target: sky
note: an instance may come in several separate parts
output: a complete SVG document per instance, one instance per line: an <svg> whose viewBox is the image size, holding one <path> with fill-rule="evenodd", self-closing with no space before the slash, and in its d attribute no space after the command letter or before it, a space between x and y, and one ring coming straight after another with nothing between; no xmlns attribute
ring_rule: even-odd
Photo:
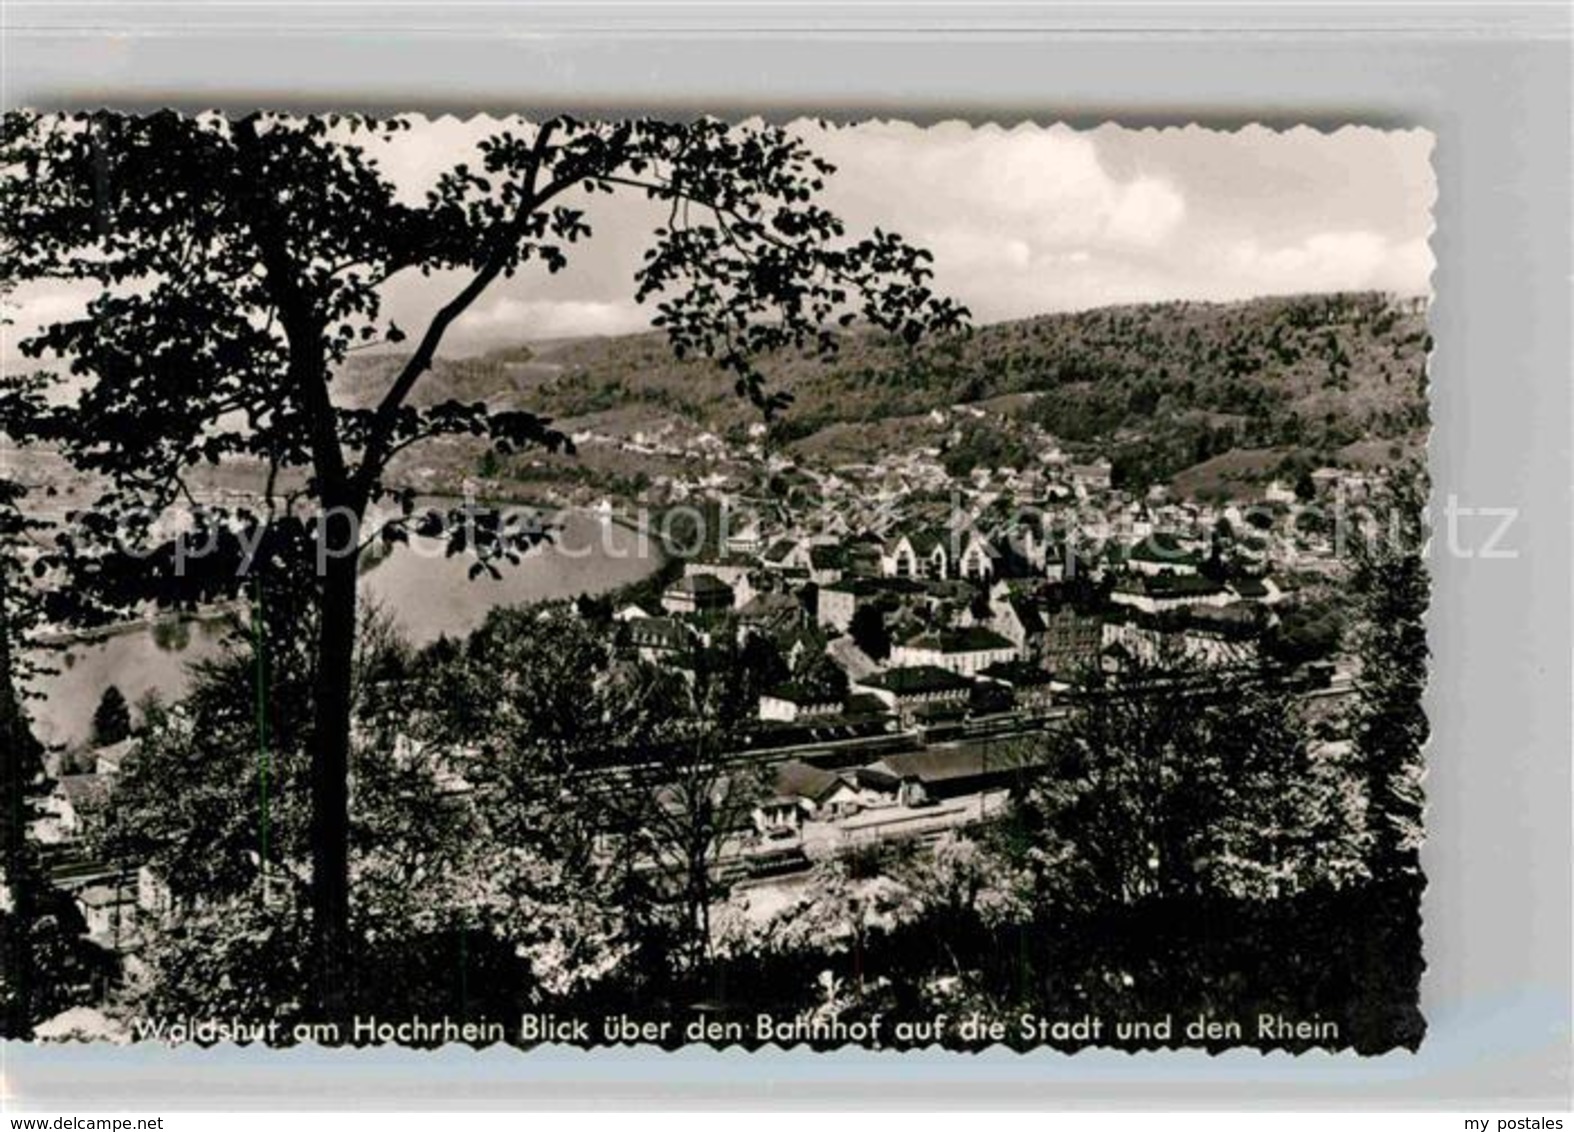
<svg viewBox="0 0 1574 1132"><path fill-rule="evenodd" d="M790 127L837 168L822 199L857 234L880 225L934 252L937 288L969 306L977 323L1123 303L1179 299L1228 300L1259 295L1354 289L1426 294L1433 263L1428 247L1435 183L1429 163L1433 137L1423 130L1208 130L1197 127L1129 130L1111 124L1091 131L1029 126L1008 129L948 123L925 128L892 121L872 121L837 128L799 121ZM529 271L494 286L452 329L444 354L464 354L511 342L570 335L623 333L646 328L650 312L632 302L632 276L658 214L643 199L597 196L589 204L594 236L557 277ZM477 140L501 127L493 118L445 118L419 124L380 152L378 161L402 194L417 201L443 168L473 157ZM384 308L406 331L420 327L459 284L458 277L407 275L387 285ZM7 339L78 304L72 293L29 291Z"/></svg>

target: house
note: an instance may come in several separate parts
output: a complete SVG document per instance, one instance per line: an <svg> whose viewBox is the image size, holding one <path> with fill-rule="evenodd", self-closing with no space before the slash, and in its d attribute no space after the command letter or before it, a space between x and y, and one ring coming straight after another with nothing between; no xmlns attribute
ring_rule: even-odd
<svg viewBox="0 0 1574 1132"><path fill-rule="evenodd" d="M994 576L997 553L987 541L975 533L970 535L957 563L957 573L959 577L973 580L986 581Z"/></svg>
<svg viewBox="0 0 1574 1132"><path fill-rule="evenodd" d="M1014 593L1002 585L991 591L989 627L1011 643L1022 657L1035 652L1035 643L1044 631L1043 621L1034 603L1028 596Z"/></svg>
<svg viewBox="0 0 1574 1132"><path fill-rule="evenodd" d="M884 579L853 578L818 587L815 598L816 606L816 624L845 633L856 610L868 605L889 609L895 607L903 597L912 597L922 593L922 586L906 579L888 578Z"/></svg>
<svg viewBox="0 0 1574 1132"><path fill-rule="evenodd" d="M1294 504L1297 499L1296 493L1292 487L1286 485L1281 481L1277 479L1270 481L1262 494L1266 503L1273 504Z"/></svg>
<svg viewBox="0 0 1574 1132"><path fill-rule="evenodd" d="M701 557L686 559L683 564L683 577L695 577L701 575L707 575L715 578L736 589L747 580L749 573L755 568L751 561L707 555Z"/></svg>
<svg viewBox="0 0 1574 1132"><path fill-rule="evenodd" d="M799 598L794 594L778 591L757 593L737 610L739 622L745 629L769 634L784 631L800 625L805 621L805 610Z"/></svg>
<svg viewBox="0 0 1574 1132"><path fill-rule="evenodd" d="M806 820L832 820L859 812L865 806L866 798L854 774L826 770L797 760L791 760L778 765L772 795L754 808L753 817L757 831L768 836L777 831L798 831Z"/></svg>
<svg viewBox="0 0 1574 1132"><path fill-rule="evenodd" d="M622 642L625 647L635 650L643 661L652 663L690 653L695 646L695 634L683 623L668 617L648 617L627 622L622 631Z"/></svg>
<svg viewBox="0 0 1574 1132"><path fill-rule="evenodd" d="M916 667L931 666L966 676L972 676L990 665L1018 659L1021 654L1019 647L1010 640L991 629L980 626L927 631L893 646L890 661L896 667Z"/></svg>
<svg viewBox="0 0 1574 1132"><path fill-rule="evenodd" d="M763 544L761 533L758 524L751 524L736 532L732 532L727 535L724 545L728 554L743 556L753 556L759 553Z"/></svg>
<svg viewBox="0 0 1574 1132"><path fill-rule="evenodd" d="M1066 540L1054 532L1049 516L1040 514L1018 525L1007 544L1022 568L1021 573L1029 575L1042 575L1051 582L1061 581L1074 566L1074 557Z"/></svg>
<svg viewBox="0 0 1574 1132"><path fill-rule="evenodd" d="M1108 490L1112 485L1112 463L1108 460L1098 460L1083 464L1072 463L1067 468L1067 474L1075 486L1087 491L1098 490Z"/></svg>
<svg viewBox="0 0 1574 1132"><path fill-rule="evenodd" d="M54 824L61 840L77 839L90 834L100 827L109 806L111 778L107 775L94 773L59 776L46 806L54 813Z"/></svg>
<svg viewBox="0 0 1574 1132"><path fill-rule="evenodd" d="M89 938L94 942L111 949L119 949L130 934L134 920L135 887L110 883L89 885L77 893L75 898L86 925Z"/></svg>
<svg viewBox="0 0 1574 1132"><path fill-rule="evenodd" d="M803 571L808 569L810 562L808 544L792 539L779 539L772 543L761 556L761 562L767 569L775 571Z"/></svg>
<svg viewBox="0 0 1574 1132"><path fill-rule="evenodd" d="M693 575L685 575L664 591L661 599L663 609L669 613L679 616L704 614L725 611L733 606L734 594L731 586L709 573L698 573Z"/></svg>
<svg viewBox="0 0 1574 1132"><path fill-rule="evenodd" d="M1014 786L1043 769L1042 749L1026 744L1002 744L974 743L965 746L937 747L889 755L855 772L858 783L868 791L892 797L901 805L917 806L943 799Z"/></svg>
<svg viewBox="0 0 1574 1132"><path fill-rule="evenodd" d="M817 585L833 584L841 580L848 568L848 555L839 544L820 543L811 545L808 551L809 562L808 566L809 578Z"/></svg>
<svg viewBox="0 0 1574 1132"><path fill-rule="evenodd" d="M760 694L757 716L762 720L788 722L839 715L843 707L843 696L789 681Z"/></svg>
<svg viewBox="0 0 1574 1132"><path fill-rule="evenodd" d="M896 667L863 679L853 686L853 692L875 696L906 724L923 711L937 709L965 710L973 686L971 681L943 668L932 666L910 667Z"/></svg>
<svg viewBox="0 0 1574 1132"><path fill-rule="evenodd" d="M861 535L855 535L842 544L846 560L844 576L849 575L860 577L879 577L882 573L883 546L880 538L869 531Z"/></svg>
<svg viewBox="0 0 1574 1132"><path fill-rule="evenodd" d="M109 776L119 773L125 763L135 754L140 742L134 738L128 738L115 744L98 748L92 752L95 766L94 773L101 776Z"/></svg>
<svg viewBox="0 0 1574 1132"><path fill-rule="evenodd" d="M771 839L796 837L812 811L812 803L796 795L773 795L758 803L754 808L751 815L757 832L764 838Z"/></svg>
<svg viewBox="0 0 1574 1132"><path fill-rule="evenodd" d="M886 577L943 579L951 576L951 557L946 532L927 529L903 534L885 543L882 554L881 571Z"/></svg>

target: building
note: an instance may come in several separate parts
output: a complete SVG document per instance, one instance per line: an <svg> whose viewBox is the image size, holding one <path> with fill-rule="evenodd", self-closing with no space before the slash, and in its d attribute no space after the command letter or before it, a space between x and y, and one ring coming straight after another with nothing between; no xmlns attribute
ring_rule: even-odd
<svg viewBox="0 0 1574 1132"><path fill-rule="evenodd" d="M1065 674L1096 664L1103 641L1103 622L1098 612L1090 605L1079 605L1076 601L1051 595L1042 600L1036 610L1043 629L1031 647L1032 656L1048 671Z"/></svg>
<svg viewBox="0 0 1574 1132"><path fill-rule="evenodd" d="M972 676L993 664L1019 659L1022 654L1018 646L994 630L980 626L927 631L893 646L890 661L896 667L916 667L931 666L964 676Z"/></svg>
<svg viewBox="0 0 1574 1132"><path fill-rule="evenodd" d="M684 623L668 617L647 617L626 622L622 631L621 639L624 646L637 652L641 660L651 663L689 654L695 646L695 635Z"/></svg>
<svg viewBox="0 0 1574 1132"><path fill-rule="evenodd" d="M931 666L892 668L860 681L853 686L853 691L876 697L905 724L920 714L936 711L965 711L971 692L973 682L943 668Z"/></svg>
<svg viewBox="0 0 1574 1132"><path fill-rule="evenodd" d="M1262 606L1237 604L1224 607L1199 606L1187 609L1182 634L1185 654L1208 665L1242 665L1254 663L1258 658L1261 638L1268 616Z"/></svg>
<svg viewBox="0 0 1574 1132"><path fill-rule="evenodd" d="M725 549L729 554L743 556L753 556L759 553L763 544L760 530L758 524L751 524L738 531L729 533L725 541Z"/></svg>
<svg viewBox="0 0 1574 1132"><path fill-rule="evenodd" d="M987 581L994 576L997 553L988 541L975 533L970 535L957 561L957 575L962 578L978 581Z"/></svg>
<svg viewBox="0 0 1574 1132"><path fill-rule="evenodd" d="M1148 613L1155 613L1192 605L1210 605L1223 606L1233 601L1234 597L1220 583L1201 575L1135 574L1121 580L1110 595L1111 602L1118 605L1126 605Z"/></svg>
<svg viewBox="0 0 1574 1132"><path fill-rule="evenodd" d="M1242 601L1259 602L1266 605L1274 605L1283 600L1286 595L1272 576L1265 575L1261 577L1249 576L1236 579L1228 582L1228 589Z"/></svg>
<svg viewBox="0 0 1574 1132"><path fill-rule="evenodd" d="M1002 584L991 591L989 627L1011 643L1023 657L1031 655L1036 651L1036 642L1043 632L1043 621L1033 600L1027 595L1013 593Z"/></svg>
<svg viewBox="0 0 1574 1132"><path fill-rule="evenodd" d="M856 610L870 605L888 610L893 609L905 598L916 598L923 594L925 588L918 583L907 579L891 578L851 578L816 589L816 623L822 627L832 628L839 632L846 632Z"/></svg>
<svg viewBox="0 0 1574 1132"><path fill-rule="evenodd" d="M731 586L708 572L684 576L662 593L662 607L666 612L679 616L705 614L725 611L733 607L734 593Z"/></svg>
<svg viewBox="0 0 1574 1132"><path fill-rule="evenodd" d="M756 569L752 561L707 556L685 560L683 564L683 577L711 576L736 589L740 584L745 583L751 570Z"/></svg>
<svg viewBox="0 0 1574 1132"><path fill-rule="evenodd" d="M819 626L833 629L839 632L846 632L860 603L860 598L866 596L866 591L858 583L842 583L837 585L819 587L816 596L816 622Z"/></svg>
<svg viewBox="0 0 1574 1132"><path fill-rule="evenodd" d="M1170 574L1180 576L1190 576L1198 574L1203 563L1203 556L1195 550L1185 546L1172 536L1161 534L1155 534L1138 540L1128 551L1125 562L1128 569L1134 572L1150 575Z"/></svg>
<svg viewBox="0 0 1574 1132"><path fill-rule="evenodd" d="M129 943L135 914L135 886L111 883L89 885L75 894L75 899L84 919L88 936L93 942L111 950L120 950L123 945Z"/></svg>
<svg viewBox="0 0 1574 1132"><path fill-rule="evenodd" d="M1108 490L1112 485L1112 463L1107 460L1098 460L1084 464L1070 464L1067 469L1067 475L1076 486L1085 490Z"/></svg>
<svg viewBox="0 0 1574 1132"><path fill-rule="evenodd" d="M994 744L979 742L963 746L934 748L888 755L856 772L857 782L867 790L892 797L902 805L915 806L989 790L1010 788L1039 773L1043 767L1041 749L1029 744Z"/></svg>
<svg viewBox="0 0 1574 1132"><path fill-rule="evenodd" d="M761 720L791 722L840 715L843 708L843 696L795 683L785 683L762 693L759 700L758 715Z"/></svg>
<svg viewBox="0 0 1574 1132"><path fill-rule="evenodd" d="M119 773L128 760L133 757L139 745L137 738L128 738L116 744L98 748L92 752L95 765L94 773L101 776L107 776Z"/></svg>
<svg viewBox="0 0 1574 1132"><path fill-rule="evenodd" d="M943 579L951 576L951 558L948 538L945 532L930 529L901 534L883 545L881 571L884 576L913 579L920 578Z"/></svg>
<svg viewBox="0 0 1574 1132"><path fill-rule="evenodd" d="M797 760L791 760L778 766L772 795L755 807L752 815L756 830L767 837L798 832L807 820L831 820L857 813L866 805L867 797L853 773L828 771Z"/></svg>
<svg viewBox="0 0 1574 1132"><path fill-rule="evenodd" d="M827 543L810 545L808 552L808 570L810 580L820 586L833 584L841 580L848 568L848 555L840 545Z"/></svg>
<svg viewBox="0 0 1574 1132"><path fill-rule="evenodd" d="M1146 664L1163 663L1166 659L1183 660L1209 666L1232 666L1255 663L1266 618L1260 606L1236 605L1227 607L1194 606L1153 615L1127 607L1111 609L1104 622L1104 645L1122 650L1128 658Z"/></svg>
<svg viewBox="0 0 1574 1132"><path fill-rule="evenodd" d="M793 539L779 539L772 543L761 556L761 562L768 569L775 571L806 571L810 566L809 544Z"/></svg>
<svg viewBox="0 0 1574 1132"><path fill-rule="evenodd" d="M1033 594L1012 593L999 585L992 594L990 627L1016 645L1020 655L1049 671L1068 672L1095 662L1102 643L1102 622L1092 596L1061 585L1053 585Z"/></svg>
<svg viewBox="0 0 1574 1132"><path fill-rule="evenodd" d="M1270 482L1264 490L1263 497L1265 502L1272 504L1290 505L1298 501L1294 489L1276 478Z"/></svg>
<svg viewBox="0 0 1574 1132"><path fill-rule="evenodd" d="M1018 708L1039 709L1050 706L1053 701L1054 678L1045 668L1027 661L1015 661L990 666L979 674L980 678L1003 687L1009 692L1013 705Z"/></svg>
<svg viewBox="0 0 1574 1132"><path fill-rule="evenodd" d="M802 603L797 595L778 591L758 593L738 609L738 619L744 629L769 634L784 632L802 625L806 619L806 612Z"/></svg>
<svg viewBox="0 0 1574 1132"><path fill-rule="evenodd" d="M108 808L111 784L110 776L96 773L65 775L58 777L45 807L52 813L52 820L46 818L46 824L52 825L54 835L60 840L74 840L90 835L100 828Z"/></svg>

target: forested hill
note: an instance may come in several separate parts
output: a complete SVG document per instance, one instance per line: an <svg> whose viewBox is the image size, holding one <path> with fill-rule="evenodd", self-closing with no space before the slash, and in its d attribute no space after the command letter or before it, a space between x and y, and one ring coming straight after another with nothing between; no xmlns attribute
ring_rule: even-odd
<svg viewBox="0 0 1574 1132"><path fill-rule="evenodd" d="M1361 445L1416 450L1427 428L1425 363L1431 344L1421 303L1362 293L1255 299L1229 303L1176 302L1115 307L994 324L913 350L870 332L849 334L835 362L782 356L764 365L775 386L793 392L794 404L773 427L776 440L808 458L861 459L916 438L914 426L933 409L980 401L1003 417L1039 423L1066 443L1106 453L1143 478L1161 478L1236 450L1330 454ZM562 420L595 415L598 423L639 425L668 418L739 439L759 417L733 394L731 379L706 363L675 361L658 333L540 343L439 365L427 398L500 396Z"/></svg>

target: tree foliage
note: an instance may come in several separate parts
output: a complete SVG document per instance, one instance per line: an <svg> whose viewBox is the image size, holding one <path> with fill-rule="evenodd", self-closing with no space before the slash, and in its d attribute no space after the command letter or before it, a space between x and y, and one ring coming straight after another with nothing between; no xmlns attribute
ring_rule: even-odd
<svg viewBox="0 0 1574 1132"><path fill-rule="evenodd" d="M123 694L116 685L109 685L102 695L93 717L93 743L98 746L106 746L116 744L129 737L131 730L131 719L130 710Z"/></svg>
<svg viewBox="0 0 1574 1132"><path fill-rule="evenodd" d="M1429 655L1424 619L1431 591L1425 559L1425 479L1411 473L1393 478L1375 510L1377 522L1352 540L1352 636L1360 663L1352 735L1369 783L1372 872L1382 879L1418 876L1424 802L1422 790L1422 751L1430 731L1423 704Z"/></svg>
<svg viewBox="0 0 1574 1132"><path fill-rule="evenodd" d="M1025 799L1020 819L1031 832L1027 855L1041 907L1051 916L1098 907L1221 895L1265 900L1323 886L1338 888L1362 877L1359 797L1336 750L1315 750L1291 692L1173 663L1155 667L1140 665L1104 684L1049 741L1049 770Z"/></svg>
<svg viewBox="0 0 1574 1132"><path fill-rule="evenodd" d="M516 560L543 532L508 527L489 514L414 515L414 495L385 479L393 455L435 437L479 436L504 455L521 447L568 448L550 422L529 412L450 400L424 407L412 398L453 326L495 282L526 270L561 271L587 238L599 197L628 193L666 206L633 282L676 354L710 357L736 377L737 389L769 415L786 401L766 388L756 359L778 350L833 355L842 330L862 319L905 343L961 326L966 311L931 291L930 254L883 230L857 239L817 199L832 169L783 127L647 120L507 124L479 143L475 157L442 171L421 199L404 198L376 157L411 127L409 119L360 116L39 114L16 110L0 126L0 217L8 237L0 251L0 275L19 283L66 282L93 289L83 316L55 322L20 344L24 354L68 358L76 395L59 400L7 393L5 412L23 440L51 443L105 488L59 539L57 568L70 573L70 590L119 608L150 598L187 605L237 591L251 571L316 548L319 613L311 712L312 897L318 998L326 1015L347 1017L350 903L349 786L358 550L373 538L395 545L415 531L446 536L449 552L474 554L473 573ZM266 469L261 507L199 510L193 520L210 550L192 564L158 532L156 517L190 495L192 469L239 459ZM414 343L371 407L337 404L331 382L354 350ZM455 279L453 292L412 338L383 314L383 286L404 272ZM370 532L362 529L370 506L391 498L397 515Z"/></svg>

